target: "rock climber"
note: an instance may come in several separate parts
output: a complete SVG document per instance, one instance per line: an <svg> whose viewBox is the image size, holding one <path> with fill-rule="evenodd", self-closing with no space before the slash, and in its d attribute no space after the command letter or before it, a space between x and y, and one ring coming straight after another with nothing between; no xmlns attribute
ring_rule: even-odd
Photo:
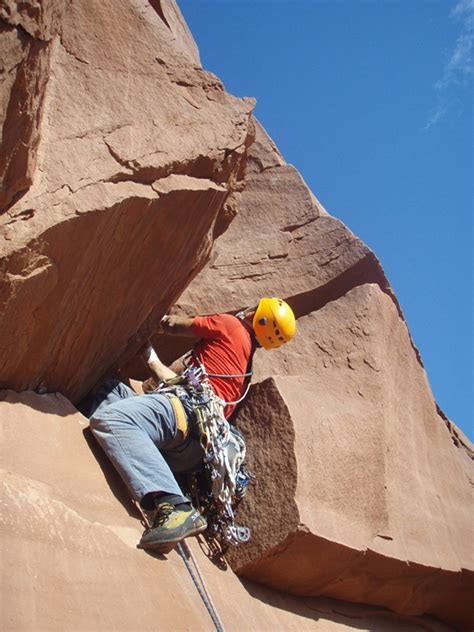
<svg viewBox="0 0 474 632"><path fill-rule="evenodd" d="M140 395L118 380L105 382L94 394L87 411L92 432L125 483L134 499L144 511L152 512L151 527L145 531L137 547L166 553L183 539L203 532L207 527L206 518L191 503L179 487L174 475L197 468L203 461L204 451L194 427L195 422L192 405L186 395L178 397L157 391ZM192 355L192 362L200 363L208 374L221 377L208 377L214 392L225 402L235 402L241 398L254 351L259 347L266 349L276 348L292 339L296 331L295 317L288 304L279 298L262 298L256 307L245 310L237 315L220 314L190 318L177 316L164 316L162 326L167 333L190 334L199 338ZM152 347L148 346L141 354L154 378L160 382L174 378L177 374L162 363ZM225 418L229 418L236 407L229 403L224 409Z"/></svg>

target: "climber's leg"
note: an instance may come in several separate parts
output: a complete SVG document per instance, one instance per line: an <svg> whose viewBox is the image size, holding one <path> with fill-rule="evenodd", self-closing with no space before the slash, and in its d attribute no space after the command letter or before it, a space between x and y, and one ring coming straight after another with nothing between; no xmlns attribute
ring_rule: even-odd
<svg viewBox="0 0 474 632"><path fill-rule="evenodd" d="M157 394L149 394L140 396L132 396L98 408L90 420L92 432L110 459L130 491L133 498L140 503L147 494L156 493L167 494L179 497L183 502L187 502L160 450L172 446L177 433L176 419L171 403L165 396Z"/></svg>

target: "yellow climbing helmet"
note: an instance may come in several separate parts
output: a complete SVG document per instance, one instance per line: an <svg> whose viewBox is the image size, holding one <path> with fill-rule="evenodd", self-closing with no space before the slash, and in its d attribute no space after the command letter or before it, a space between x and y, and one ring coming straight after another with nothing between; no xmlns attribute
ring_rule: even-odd
<svg viewBox="0 0 474 632"><path fill-rule="evenodd" d="M266 350L279 347L293 338L296 332L296 323L294 314L291 308L286 302L278 298L261 298L254 315L252 323L256 338L260 345Z"/></svg>

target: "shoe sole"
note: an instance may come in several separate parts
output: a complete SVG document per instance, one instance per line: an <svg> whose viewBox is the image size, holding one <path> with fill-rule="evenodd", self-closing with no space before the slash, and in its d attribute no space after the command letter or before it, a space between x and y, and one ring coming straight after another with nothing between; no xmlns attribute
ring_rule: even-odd
<svg viewBox="0 0 474 632"><path fill-rule="evenodd" d="M145 545L138 544L136 547L145 550L150 550L156 552L163 553L167 553L174 549L177 544L185 539L189 537L194 537L205 531L207 528L207 524L205 524L200 527L198 527L191 532L180 538L172 540L161 540L155 543L145 543Z"/></svg>

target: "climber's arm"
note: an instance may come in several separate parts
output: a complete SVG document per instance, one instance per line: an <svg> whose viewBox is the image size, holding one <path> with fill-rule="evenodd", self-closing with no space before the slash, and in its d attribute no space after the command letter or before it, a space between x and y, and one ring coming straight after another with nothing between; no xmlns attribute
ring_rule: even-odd
<svg viewBox="0 0 474 632"><path fill-rule="evenodd" d="M152 346L148 345L141 353L141 355L147 364L153 378L159 382L176 377L177 374L168 367L162 363Z"/></svg>
<svg viewBox="0 0 474 632"><path fill-rule="evenodd" d="M176 315L165 315L162 319L160 324L162 328L166 333L180 335L189 336L193 336L192 328L194 319L188 317Z"/></svg>
<svg viewBox="0 0 474 632"><path fill-rule="evenodd" d="M177 373L162 363L149 341L144 348L139 352L143 359L146 363L154 380L158 382L171 379L177 376ZM162 319L160 324L163 332L187 336L193 336L192 326L193 324L193 318L171 315L165 315Z"/></svg>

